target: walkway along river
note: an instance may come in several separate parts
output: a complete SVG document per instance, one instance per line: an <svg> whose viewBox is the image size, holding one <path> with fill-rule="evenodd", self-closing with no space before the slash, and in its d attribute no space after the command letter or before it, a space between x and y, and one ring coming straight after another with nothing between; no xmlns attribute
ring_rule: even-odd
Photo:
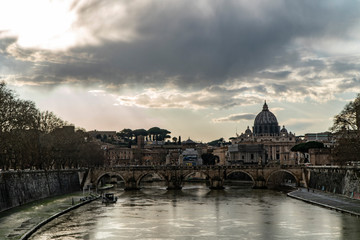
<svg viewBox="0 0 360 240"><path fill-rule="evenodd" d="M305 203L288 197L282 193L269 190L258 190L240 186L228 186L223 190L211 191L204 184L197 183L195 184L186 184L182 190L168 191L157 186L144 186L141 191L125 192L119 189L116 193L120 200L115 204L105 205L98 201L93 202L64 215L46 225L33 235L32 239L142 239L146 238L167 239L360 239L360 222L358 218L350 215L341 213Z"/></svg>
<svg viewBox="0 0 360 240"><path fill-rule="evenodd" d="M298 190L291 192L286 195L306 202L324 207L344 213L350 214L354 216L360 217L360 200L347 197L343 195L335 194L317 190L311 189L299 188Z"/></svg>
<svg viewBox="0 0 360 240"><path fill-rule="evenodd" d="M20 239L22 235L31 230L35 226L41 222L47 219L53 215L58 213L72 206L74 202L78 202L81 197L83 197L83 192L76 192L78 193L69 194L45 199L36 201L28 204L5 211L0 213L0 239Z"/></svg>

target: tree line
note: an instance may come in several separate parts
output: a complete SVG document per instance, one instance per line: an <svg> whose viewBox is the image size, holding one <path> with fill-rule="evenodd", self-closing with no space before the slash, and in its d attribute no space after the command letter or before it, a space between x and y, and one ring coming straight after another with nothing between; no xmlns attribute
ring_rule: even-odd
<svg viewBox="0 0 360 240"><path fill-rule="evenodd" d="M94 147L92 143L87 141L86 133L82 130L74 131L75 127L68 127L69 123L61 119L51 112L37 109L34 102L20 99L16 96L15 92L9 89L4 82L0 82L0 169L54 169L95 166L103 164L104 157L99 147Z"/></svg>
<svg viewBox="0 0 360 240"><path fill-rule="evenodd" d="M126 128L117 133L118 137L119 137L123 139L127 139L136 140L137 136L142 136L146 138L150 141L164 141L172 137L168 134L172 133L166 129L162 129L158 127L153 127L147 130L143 129L137 129L133 130Z"/></svg>
<svg viewBox="0 0 360 240"><path fill-rule="evenodd" d="M333 125L330 129L334 134L336 138L336 143L332 152L333 161L341 165L350 162L356 162L360 161L360 92L354 101L350 101L344 108L341 112L334 117L334 121Z"/></svg>

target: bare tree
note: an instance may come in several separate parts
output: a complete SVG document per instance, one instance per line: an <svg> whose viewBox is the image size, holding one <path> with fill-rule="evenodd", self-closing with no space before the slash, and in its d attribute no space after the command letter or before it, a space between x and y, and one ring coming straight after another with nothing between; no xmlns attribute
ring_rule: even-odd
<svg viewBox="0 0 360 240"><path fill-rule="evenodd" d="M6 87L5 82L0 82L0 169L7 169L12 168L16 169L35 168L39 169L68 168L77 167L87 165L101 165L103 162L103 155L100 149L90 145L86 141L86 136L85 132L80 130L74 131L75 127L64 127L68 124L53 113L48 111L40 112L35 106L34 102L18 99L14 92ZM86 152L82 150L86 147Z"/></svg>
<svg viewBox="0 0 360 240"><path fill-rule="evenodd" d="M334 123L331 129L333 131L336 138L336 144L333 150L333 154L332 154L334 161L341 165L349 162L360 161L360 94L358 94L355 100L348 103L340 113L334 117Z"/></svg>
<svg viewBox="0 0 360 240"><path fill-rule="evenodd" d="M52 112L46 111L42 111L44 112L38 112L37 116L36 117L36 121L37 129L44 133L49 133L55 130L56 129L64 126L68 124L67 123L58 117Z"/></svg>
<svg viewBox="0 0 360 240"><path fill-rule="evenodd" d="M345 105L344 109L338 114L334 117L334 122L332 128L331 126L331 131L336 132L342 131L345 130L359 130L360 128L360 92L355 99L356 100L352 101Z"/></svg>

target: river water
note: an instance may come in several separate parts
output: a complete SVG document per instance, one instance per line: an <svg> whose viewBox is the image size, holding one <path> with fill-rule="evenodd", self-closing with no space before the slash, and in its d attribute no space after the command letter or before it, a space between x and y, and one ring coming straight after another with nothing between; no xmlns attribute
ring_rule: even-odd
<svg viewBox="0 0 360 240"><path fill-rule="evenodd" d="M196 239L333 239L360 239L360 220L355 217L312 205L287 197L284 193L267 190L257 190L241 186L229 186L224 190L209 190L206 185L198 184L187 184L182 190L170 191L154 186L148 186L139 191L125 192L121 190L116 190L118 200L116 204L103 204L99 201L95 201L62 216L46 225L30 239L36 240L55 239L67 240L76 239Z"/></svg>

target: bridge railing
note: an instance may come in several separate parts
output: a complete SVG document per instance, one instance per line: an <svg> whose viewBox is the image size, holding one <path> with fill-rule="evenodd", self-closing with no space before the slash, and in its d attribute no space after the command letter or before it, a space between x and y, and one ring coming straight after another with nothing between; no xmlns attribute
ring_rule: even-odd
<svg viewBox="0 0 360 240"><path fill-rule="evenodd" d="M120 166L105 167L101 167L96 169L109 171L110 170L117 171L121 170L126 171L134 171L134 170L138 171L145 170L143 171L160 170L216 170L237 169L260 169L279 168L283 169L292 168L302 168L305 166L295 165L279 165L275 166L271 165L270 166L264 165L202 165L196 166L176 165L118 165Z"/></svg>

